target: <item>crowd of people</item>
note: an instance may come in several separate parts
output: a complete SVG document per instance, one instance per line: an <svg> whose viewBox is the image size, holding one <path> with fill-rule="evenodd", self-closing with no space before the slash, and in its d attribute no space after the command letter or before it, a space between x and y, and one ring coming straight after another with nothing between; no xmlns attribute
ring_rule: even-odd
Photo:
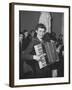
<svg viewBox="0 0 72 90"><path fill-rule="evenodd" d="M28 30L25 29L21 34L20 32L19 39L19 43L20 59L20 79L29 78L35 78L50 77L63 77L64 75L64 49L63 40L63 36L61 33L58 38L56 38L56 34L55 32L51 32L51 33L46 32L46 28L45 25L40 23L40 24L37 25L35 29L36 30L31 30L29 33ZM36 55L34 48L35 45L40 44L44 47L44 43L47 42L54 43L56 51L57 55L58 53L59 60L58 62L48 65L45 67L41 69L40 69L38 65L38 61L40 60L40 56ZM46 53L42 54L45 55L45 54Z"/></svg>

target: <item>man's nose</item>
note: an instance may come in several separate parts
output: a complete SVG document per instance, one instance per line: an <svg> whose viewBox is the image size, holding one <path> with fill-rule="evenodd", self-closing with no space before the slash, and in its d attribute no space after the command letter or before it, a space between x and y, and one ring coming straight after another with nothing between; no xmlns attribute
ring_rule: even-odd
<svg viewBox="0 0 72 90"><path fill-rule="evenodd" d="M44 33L41 34L44 35Z"/></svg>

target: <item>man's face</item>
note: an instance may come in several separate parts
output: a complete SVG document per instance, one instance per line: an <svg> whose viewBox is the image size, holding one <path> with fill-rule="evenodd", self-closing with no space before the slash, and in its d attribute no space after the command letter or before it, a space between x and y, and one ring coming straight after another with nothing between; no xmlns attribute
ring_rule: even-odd
<svg viewBox="0 0 72 90"><path fill-rule="evenodd" d="M23 38L23 35L21 33L19 37L19 42L21 42Z"/></svg>
<svg viewBox="0 0 72 90"><path fill-rule="evenodd" d="M37 28L39 29L35 32L37 32L37 36L41 38L42 39L45 33L45 29L43 28Z"/></svg>
<svg viewBox="0 0 72 90"><path fill-rule="evenodd" d="M24 34L26 38L28 36L28 32L26 32Z"/></svg>
<svg viewBox="0 0 72 90"><path fill-rule="evenodd" d="M34 36L34 32L31 33L32 37Z"/></svg>

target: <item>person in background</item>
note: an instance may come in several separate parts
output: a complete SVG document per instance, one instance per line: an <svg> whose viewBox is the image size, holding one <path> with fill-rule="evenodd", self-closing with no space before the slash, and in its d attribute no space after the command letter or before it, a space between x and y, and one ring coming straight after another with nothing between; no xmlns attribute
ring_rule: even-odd
<svg viewBox="0 0 72 90"><path fill-rule="evenodd" d="M23 34L24 33L20 32L19 37L19 63L20 61L19 66L20 66L19 69L20 73L19 71L19 78L22 78L23 74L23 69L22 65L23 61L22 63L22 56L21 58L22 52L22 48L23 38Z"/></svg>
<svg viewBox="0 0 72 90"><path fill-rule="evenodd" d="M53 64L52 65L52 77L58 77L58 65L59 61L57 62ZM50 38L51 43L54 45L55 49L56 49L57 40L56 35L56 33L54 32L52 32ZM57 55L58 57L58 53L56 51ZM58 59L59 60L59 56Z"/></svg>
<svg viewBox="0 0 72 90"><path fill-rule="evenodd" d="M64 49L63 40L62 41L63 35L61 34L59 34L59 38L57 39L56 40L56 35L53 33L51 36L51 42L54 42L56 46L56 51L58 55L59 59L59 63L58 61L57 63L53 65L53 69L54 68L58 70L52 71L56 73L57 71L57 77L63 77L64 75L64 58L63 53ZM54 76L54 75L53 74L53 76Z"/></svg>
<svg viewBox="0 0 72 90"><path fill-rule="evenodd" d="M25 59L22 58L22 54L27 47L30 42L30 37L29 39L28 31L26 29L24 30L22 36L23 34L22 42L20 50L20 79L23 79L26 74L26 73L30 73L32 71L30 67L25 60Z"/></svg>
<svg viewBox="0 0 72 90"><path fill-rule="evenodd" d="M50 42L50 39L51 33L48 32L47 31L43 37L43 40L49 42Z"/></svg>
<svg viewBox="0 0 72 90"><path fill-rule="evenodd" d="M32 29L30 32L31 37L33 38L34 36L35 30Z"/></svg>
<svg viewBox="0 0 72 90"><path fill-rule="evenodd" d="M59 36L57 40L57 44L56 47L59 48L62 46L63 42L62 37L63 39L63 35L61 34L59 34Z"/></svg>
<svg viewBox="0 0 72 90"><path fill-rule="evenodd" d="M56 34L55 32L48 33L50 32L46 32L43 38L46 42L47 41L54 42L56 45L57 41Z"/></svg>
<svg viewBox="0 0 72 90"><path fill-rule="evenodd" d="M32 38L36 37L35 36L35 30L33 28L29 33L29 38L31 42Z"/></svg>
<svg viewBox="0 0 72 90"><path fill-rule="evenodd" d="M19 35L19 44L22 50L22 47L23 35L21 32Z"/></svg>
<svg viewBox="0 0 72 90"><path fill-rule="evenodd" d="M25 29L23 32L23 39L22 48L23 52L27 47L28 45L30 40L28 35L28 31Z"/></svg>
<svg viewBox="0 0 72 90"><path fill-rule="evenodd" d="M56 43L57 41L55 32L48 33L48 32L44 35L43 39L48 42L50 42L52 46L55 50L56 52ZM52 73L52 77L57 77L58 75L58 63L56 62L54 63L53 63L49 66L51 66L51 73L52 71L51 75Z"/></svg>
<svg viewBox="0 0 72 90"><path fill-rule="evenodd" d="M61 61L59 61L58 74L59 77L63 77L64 75L64 47L63 40L63 36L64 35L60 34L58 39L57 50L59 56L59 60Z"/></svg>
<svg viewBox="0 0 72 90"><path fill-rule="evenodd" d="M43 39L54 44L55 44L56 48L56 51L59 58L59 62L57 62L51 65L52 73L52 77L63 77L64 75L64 50L63 39L62 41L63 36L64 35L60 34L58 39L56 38L56 34L54 32L50 33L47 32L44 36Z"/></svg>

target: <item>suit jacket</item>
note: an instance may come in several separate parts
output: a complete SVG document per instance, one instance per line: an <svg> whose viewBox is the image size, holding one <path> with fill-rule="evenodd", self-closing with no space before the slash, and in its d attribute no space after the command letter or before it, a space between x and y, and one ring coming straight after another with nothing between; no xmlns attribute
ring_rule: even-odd
<svg viewBox="0 0 72 90"><path fill-rule="evenodd" d="M30 40L29 35L28 37L24 38L26 37L23 37L22 44L22 51L24 51L27 47L30 42Z"/></svg>
<svg viewBox="0 0 72 90"><path fill-rule="evenodd" d="M44 51L45 54L44 44L43 46L44 42L45 41L41 42L37 37L35 38L33 38L29 45L25 50L22 57L24 58L29 65L31 65L32 69L34 73L38 72L38 70L40 70L38 63L38 61L34 60L33 59L33 55L36 55L34 47L35 45L42 44Z"/></svg>

